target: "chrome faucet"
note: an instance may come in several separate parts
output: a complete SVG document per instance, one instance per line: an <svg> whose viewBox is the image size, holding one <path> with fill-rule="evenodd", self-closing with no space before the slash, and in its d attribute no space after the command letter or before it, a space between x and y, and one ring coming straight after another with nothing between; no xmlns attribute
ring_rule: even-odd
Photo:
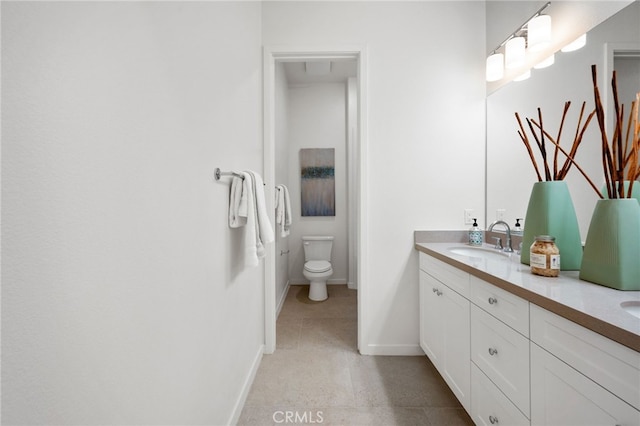
<svg viewBox="0 0 640 426"><path fill-rule="evenodd" d="M492 231L495 225L503 225L506 229L506 235L507 237L506 246L503 250L504 252L508 252L509 253L513 252L511 234L511 230L509 226L505 221L501 220L497 220L490 224L488 228L488 232Z"/></svg>

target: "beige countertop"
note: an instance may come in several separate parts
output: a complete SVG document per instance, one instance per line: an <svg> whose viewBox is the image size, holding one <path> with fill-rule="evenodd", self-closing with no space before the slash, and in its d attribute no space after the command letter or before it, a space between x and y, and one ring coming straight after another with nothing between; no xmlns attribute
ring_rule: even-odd
<svg viewBox="0 0 640 426"><path fill-rule="evenodd" d="M562 271L559 277L543 277L532 274L528 265L521 264L518 255L504 256L487 255L468 256L452 253L451 247L472 248L468 245L460 242L415 242L415 248L419 251L425 253L460 269L559 315L637 351L640 352L640 319L624 310L621 306L622 302L640 303L640 291L621 291L580 280L578 271ZM484 245L488 249L493 250L491 245Z"/></svg>

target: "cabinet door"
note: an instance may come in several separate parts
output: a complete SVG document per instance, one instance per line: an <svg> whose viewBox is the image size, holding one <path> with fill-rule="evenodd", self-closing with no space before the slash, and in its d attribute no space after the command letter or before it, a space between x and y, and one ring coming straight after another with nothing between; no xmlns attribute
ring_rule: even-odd
<svg viewBox="0 0 640 426"><path fill-rule="evenodd" d="M531 415L532 425L550 425L583 426L592 425L596 426L609 425L640 425L640 412L532 342L531 347Z"/></svg>
<svg viewBox="0 0 640 426"><path fill-rule="evenodd" d="M475 424L484 426L497 425L524 426L528 426L530 422L518 409L495 385L475 364L472 364L472 407L471 416Z"/></svg>
<svg viewBox="0 0 640 426"><path fill-rule="evenodd" d="M436 367L440 364L443 350L442 343L444 331L442 324L442 306L440 294L444 285L434 278L420 270L419 280L420 284L419 292L420 298L420 344L425 353Z"/></svg>
<svg viewBox="0 0 640 426"><path fill-rule="evenodd" d="M442 327L444 332L443 337L443 352L440 370L443 377L453 392L466 410L470 413L470 370L471 366L470 357L470 302L456 292L443 285L441 300L443 318Z"/></svg>

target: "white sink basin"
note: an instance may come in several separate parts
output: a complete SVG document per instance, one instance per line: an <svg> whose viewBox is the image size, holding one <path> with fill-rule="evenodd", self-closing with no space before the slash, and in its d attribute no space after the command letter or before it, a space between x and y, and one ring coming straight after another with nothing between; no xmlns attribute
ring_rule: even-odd
<svg viewBox="0 0 640 426"><path fill-rule="evenodd" d="M454 254L468 257L477 258L489 258L504 259L509 258L509 254L495 249L491 249L483 247L463 247L457 246L448 248L448 251Z"/></svg>
<svg viewBox="0 0 640 426"><path fill-rule="evenodd" d="M620 304L621 307L627 312L636 317L640 318L640 301L625 301Z"/></svg>

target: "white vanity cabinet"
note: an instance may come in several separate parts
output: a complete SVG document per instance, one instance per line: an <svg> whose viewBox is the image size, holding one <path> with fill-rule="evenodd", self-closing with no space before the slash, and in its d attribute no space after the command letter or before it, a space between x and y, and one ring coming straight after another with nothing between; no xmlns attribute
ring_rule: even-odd
<svg viewBox="0 0 640 426"><path fill-rule="evenodd" d="M630 349L535 305L531 305L531 390L532 425L640 425L640 354Z"/></svg>
<svg viewBox="0 0 640 426"><path fill-rule="evenodd" d="M442 376L465 409L470 413L470 382L471 378L470 367L470 318L469 301L452 288L468 294L469 282L469 275L438 260L420 253L420 345Z"/></svg>
<svg viewBox="0 0 640 426"><path fill-rule="evenodd" d="M502 288L421 252L420 259L420 345L477 425L599 425L640 426L640 353L565 318L540 307Z"/></svg>

